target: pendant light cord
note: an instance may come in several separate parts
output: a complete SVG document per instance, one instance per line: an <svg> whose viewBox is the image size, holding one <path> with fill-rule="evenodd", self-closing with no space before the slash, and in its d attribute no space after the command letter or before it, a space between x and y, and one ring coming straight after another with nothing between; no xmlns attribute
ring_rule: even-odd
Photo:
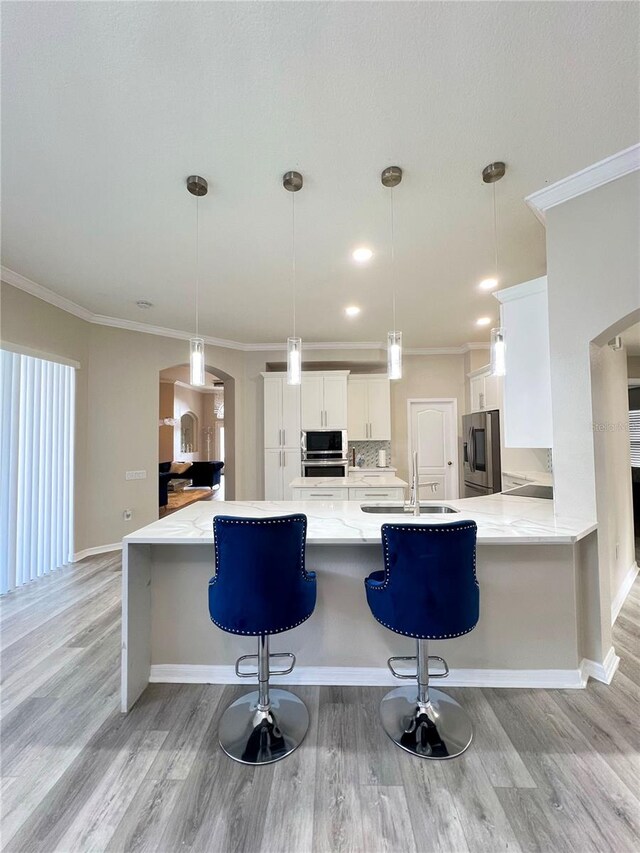
<svg viewBox="0 0 640 853"><path fill-rule="evenodd" d="M295 207L295 192L291 193L292 199L292 314L293 336L295 339L296 335L296 230Z"/></svg>
<svg viewBox="0 0 640 853"><path fill-rule="evenodd" d="M196 195L196 230L195 253L195 259L196 271L195 280L196 284L195 289L195 336L199 338L199 197Z"/></svg>
<svg viewBox="0 0 640 853"><path fill-rule="evenodd" d="M394 189L392 186L390 192L390 219L391 241L391 259L392 293L393 332L396 333L396 286L395 263L395 233L394 210Z"/></svg>
<svg viewBox="0 0 640 853"><path fill-rule="evenodd" d="M497 221L496 185L495 180L492 185L493 191L493 220L494 242L494 253L495 275L496 281L498 278L498 271L499 267L498 254Z"/></svg>

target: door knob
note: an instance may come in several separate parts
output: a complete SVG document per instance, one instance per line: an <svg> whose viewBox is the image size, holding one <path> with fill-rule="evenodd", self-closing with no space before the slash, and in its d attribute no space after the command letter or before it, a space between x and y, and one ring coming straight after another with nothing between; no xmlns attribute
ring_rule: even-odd
<svg viewBox="0 0 640 853"><path fill-rule="evenodd" d="M447 465L450 466L452 466L453 462L452 464L452 461L448 461Z"/></svg>

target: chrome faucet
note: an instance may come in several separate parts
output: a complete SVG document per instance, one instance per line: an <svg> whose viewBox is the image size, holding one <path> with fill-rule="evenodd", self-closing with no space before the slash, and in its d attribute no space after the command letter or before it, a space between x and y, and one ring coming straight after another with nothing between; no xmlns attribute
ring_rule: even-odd
<svg viewBox="0 0 640 853"><path fill-rule="evenodd" d="M419 498L418 465L418 454L415 450L412 455L412 467L411 488L408 506L409 509L413 511L413 516L419 516L420 514Z"/></svg>
<svg viewBox="0 0 640 853"><path fill-rule="evenodd" d="M421 485L431 487L432 493L436 491L438 484L436 481L429 481L421 483L419 477L418 452L414 451L412 455L412 466L411 487L409 500L405 509L412 512L415 517L420 517L419 489Z"/></svg>

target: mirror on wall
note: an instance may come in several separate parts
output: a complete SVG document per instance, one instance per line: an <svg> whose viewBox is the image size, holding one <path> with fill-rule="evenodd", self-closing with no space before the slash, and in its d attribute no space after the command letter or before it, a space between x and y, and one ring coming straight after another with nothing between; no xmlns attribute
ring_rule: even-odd
<svg viewBox="0 0 640 853"><path fill-rule="evenodd" d="M192 412L187 412L182 415L180 420L181 436L181 451L184 453L193 453L198 451L197 441L198 433L198 417Z"/></svg>

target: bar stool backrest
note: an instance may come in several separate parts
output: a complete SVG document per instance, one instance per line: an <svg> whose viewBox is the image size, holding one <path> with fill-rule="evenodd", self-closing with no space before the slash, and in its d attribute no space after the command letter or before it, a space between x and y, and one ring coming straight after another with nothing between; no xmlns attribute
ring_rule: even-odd
<svg viewBox="0 0 640 853"><path fill-rule="evenodd" d="M369 584L367 591L375 617L383 624L398 633L422 639L444 639L463 635L473 630L479 619L479 587L476 576L476 541L477 527L475 522L463 520L440 525L400 524L383 524L382 537L385 569L380 581Z"/></svg>
<svg viewBox="0 0 640 853"><path fill-rule="evenodd" d="M294 628L310 616L315 606L316 592L315 575L305 571L306 515L297 514L283 517L265 518L243 518L217 515L214 520L215 554L215 575L209 583L209 608L212 621L222 629L232 633L256 636L274 634Z"/></svg>

